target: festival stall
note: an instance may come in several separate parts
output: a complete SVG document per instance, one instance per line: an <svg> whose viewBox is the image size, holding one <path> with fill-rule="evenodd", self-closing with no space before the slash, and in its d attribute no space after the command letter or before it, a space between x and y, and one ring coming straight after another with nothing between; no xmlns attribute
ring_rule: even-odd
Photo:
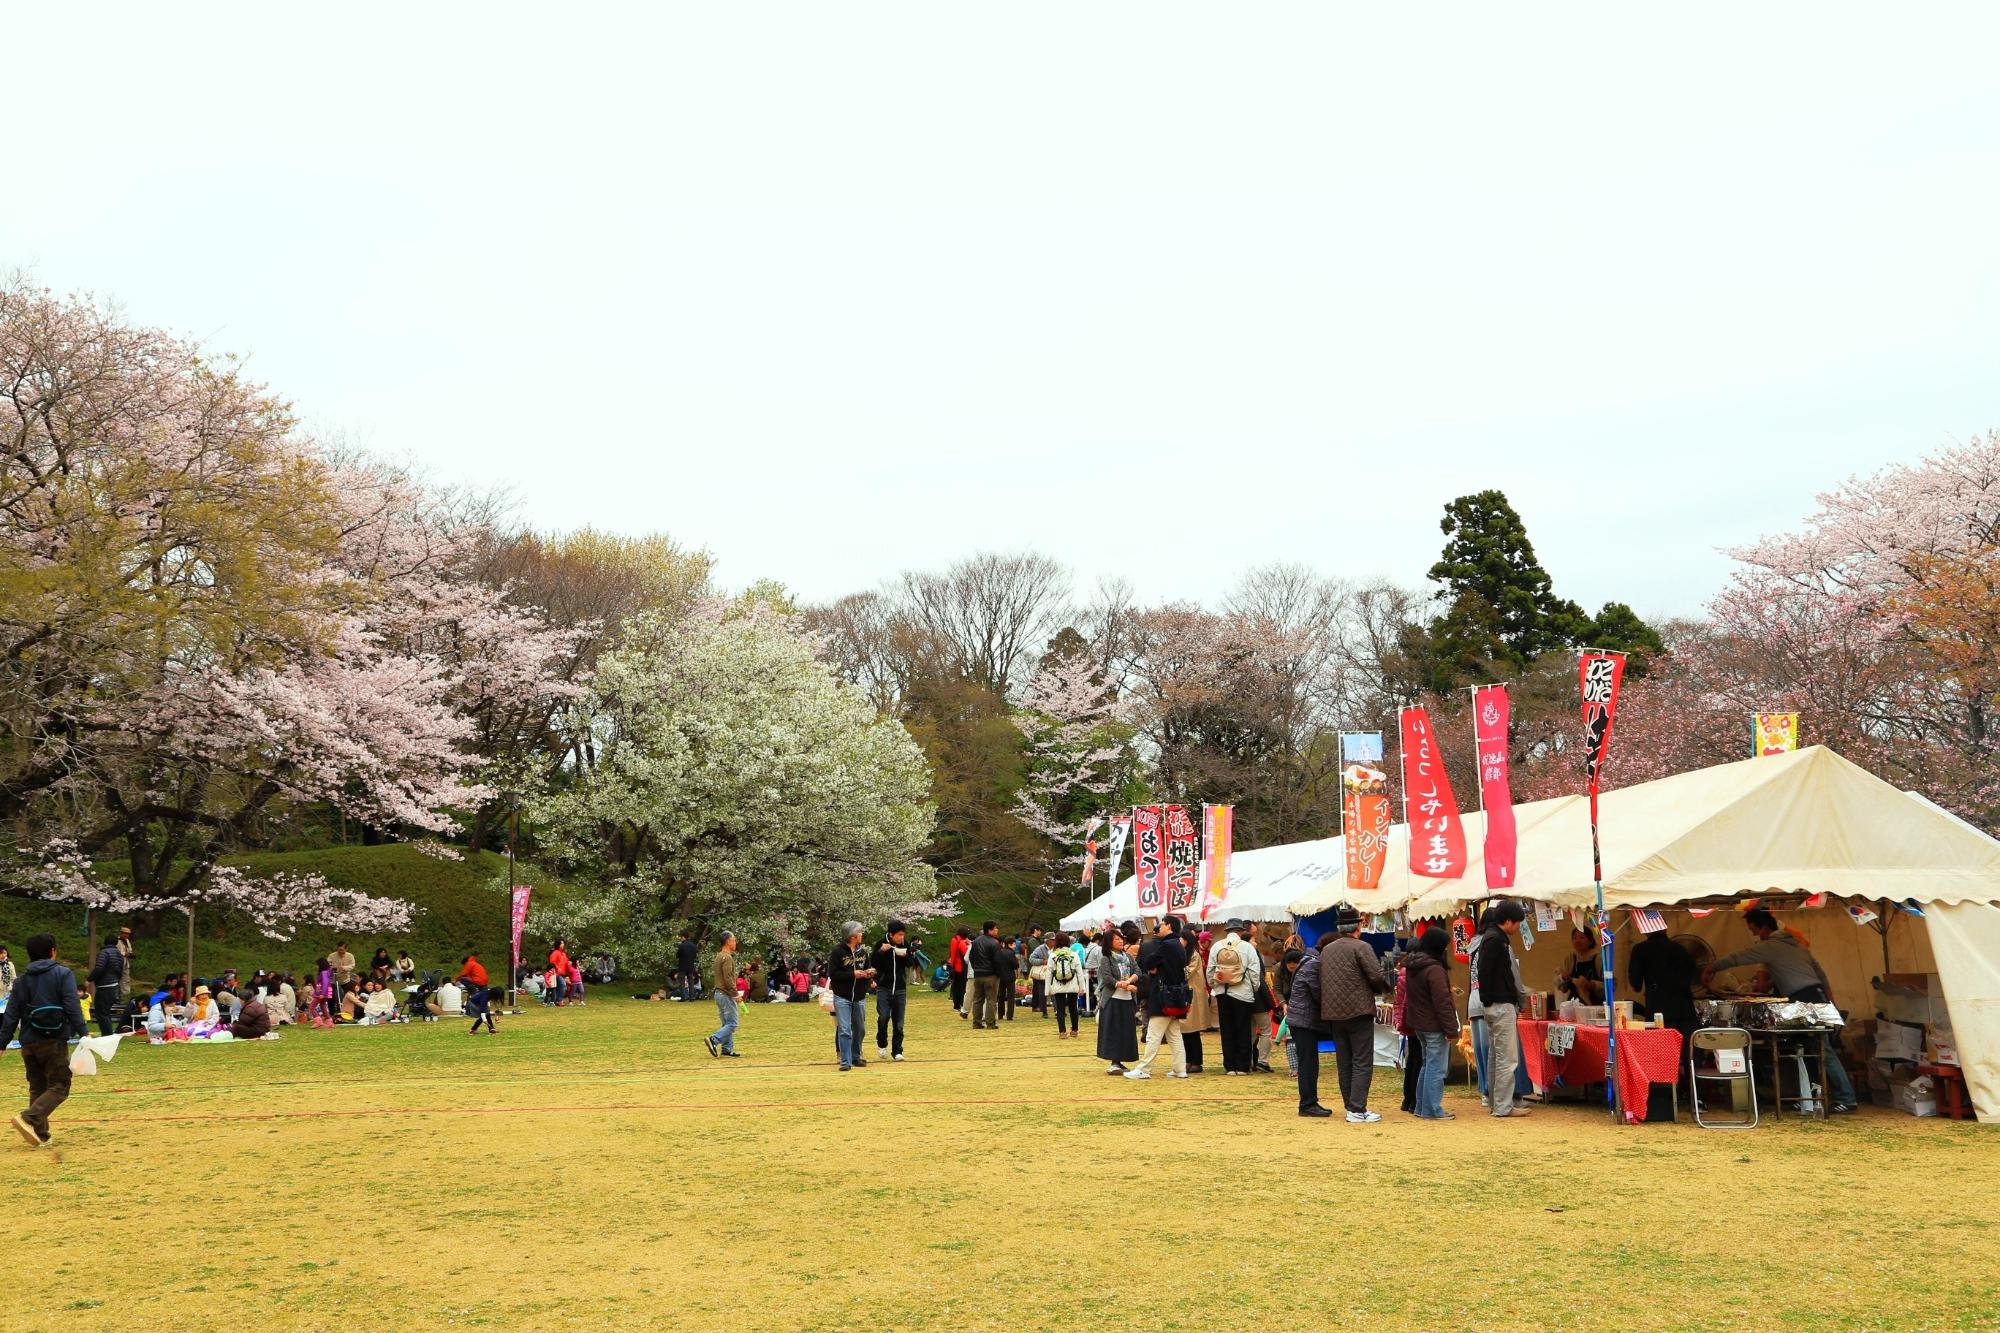
<svg viewBox="0 0 2000 1333"><path fill-rule="evenodd" d="M1862 1020L1850 1033L1867 1056L1870 1016L1923 1001L1931 1055L1953 1054L1980 1119L2000 1122L2000 841L1819 746L1709 768L1603 793L1599 815L1604 901L1613 912L1620 967L1638 931L1634 911L1657 911L1671 934L1713 958L1750 942L1732 905L1755 897L1806 938L1842 1006ZM1514 896L1552 909L1531 916L1522 954L1523 977L1532 990L1545 990L1570 956L1568 911L1595 906L1587 801L1575 795L1518 806ZM1349 901L1366 912L1402 911L1409 920L1464 917L1468 900L1490 897L1475 879L1430 879L1409 873L1391 848L1391 869L1378 893L1351 891L1336 873L1289 904L1302 919ZM1468 839L1482 836L1484 816L1470 812L1463 818Z"/></svg>
<svg viewBox="0 0 2000 1333"><path fill-rule="evenodd" d="M1237 917L1247 921L1288 923L1293 919L1289 904L1301 892L1340 871L1342 839L1334 838L1235 852L1229 858L1226 895L1206 915L1211 922ZM1136 876L1129 876L1104 893L1060 919L1059 928L1073 930L1099 927L1107 920L1117 922L1159 914L1140 911Z"/></svg>

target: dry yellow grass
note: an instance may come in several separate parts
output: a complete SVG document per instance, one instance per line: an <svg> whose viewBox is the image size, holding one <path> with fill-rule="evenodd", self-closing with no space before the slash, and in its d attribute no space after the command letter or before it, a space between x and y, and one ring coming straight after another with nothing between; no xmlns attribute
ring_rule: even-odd
<svg viewBox="0 0 2000 1333"><path fill-rule="evenodd" d="M914 1001L910 1061L842 1074L833 1069L829 1020L808 1006L750 1008L737 1061L711 1060L697 1039L713 1025L713 1006L640 1004L600 989L590 1007L504 1019L499 1037L468 1037L459 1023L315 1033L237 1047L131 1049L79 1089L58 1118L59 1153L0 1147L0 1237L10 1264L0 1328L384 1329L462 1324L510 1328L1189 1328L1908 1328L2000 1326L2000 1143L1989 1130L1874 1111L1826 1125L1788 1122L1734 1135L1674 1125L1614 1128L1599 1111L1559 1106L1514 1123L1484 1118L1461 1086L1448 1095L1458 1121L1414 1123L1393 1110L1398 1076L1377 1077L1378 1126L1297 1119L1283 1077L1138 1083L1103 1078L1086 1039L1064 1043L1028 1012L996 1033L973 1033L932 995ZM0 1061L9 1099L20 1085L18 1055Z"/></svg>

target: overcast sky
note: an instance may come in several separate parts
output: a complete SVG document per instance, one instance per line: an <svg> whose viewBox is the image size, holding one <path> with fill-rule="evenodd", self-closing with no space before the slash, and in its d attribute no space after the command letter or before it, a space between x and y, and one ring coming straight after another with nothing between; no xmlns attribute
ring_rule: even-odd
<svg viewBox="0 0 2000 1333"><path fill-rule="evenodd" d="M9 18L6 98L16 122L0 204L0 261L242 354L322 432L424 465L440 479L510 487L530 524L663 531L714 552L730 585L769 575L816 599L980 549L1040 548L1092 578L1123 573L1145 598L1217 598L1246 566L1279 559L1416 583L1438 552L1440 506L1457 493L1498 486L1518 505L1559 590L1591 606L1620 597L1649 615L1697 610L1728 572L1718 548L1797 522L1828 485L2000 424L2000 98L1996 6L1687 5L1683 7L921 4L458 5L28 7Z"/></svg>

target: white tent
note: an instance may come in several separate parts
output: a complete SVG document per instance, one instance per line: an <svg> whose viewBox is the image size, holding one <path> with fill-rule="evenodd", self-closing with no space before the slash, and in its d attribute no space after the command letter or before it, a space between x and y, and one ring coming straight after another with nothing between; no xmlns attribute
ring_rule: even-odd
<svg viewBox="0 0 2000 1333"><path fill-rule="evenodd" d="M1867 936L1840 911L1798 912L1789 922L1805 931L1850 1005L1871 972L1887 972L1891 951L1901 948L1903 970L1928 971L1934 959L1969 1089L1983 1119L2000 1120L2000 842L1927 801L1912 797L1828 750L1815 746L1787 755L1748 759L1612 791L1599 802L1605 901L1613 907L1670 906L1708 899L1760 894L1829 894L1886 909L1880 966L1860 946ZM1587 800L1571 796L1519 806L1515 896L1572 907L1594 902ZM1340 874L1293 899L1292 910L1306 916L1343 901L1378 910L1405 905L1413 917L1451 914L1469 898L1489 898L1480 869L1483 819L1475 813L1465 819L1472 863L1466 880L1444 881L1408 876L1396 845L1381 894L1349 893ZM1916 919L1884 906L1908 901L1921 909L1921 929L1911 928ZM1698 934L1724 936L1725 918L1702 923Z"/></svg>

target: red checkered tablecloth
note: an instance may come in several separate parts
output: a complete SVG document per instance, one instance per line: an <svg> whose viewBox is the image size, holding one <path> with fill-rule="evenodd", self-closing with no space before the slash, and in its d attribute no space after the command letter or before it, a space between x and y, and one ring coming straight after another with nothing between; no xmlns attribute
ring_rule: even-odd
<svg viewBox="0 0 2000 1333"><path fill-rule="evenodd" d="M1574 1043L1562 1057L1549 1055L1546 1042L1549 1020L1518 1019L1522 1061L1534 1086L1545 1091L1557 1085L1575 1087L1604 1081L1608 1034L1604 1027L1577 1025ZM1681 1033L1671 1029L1629 1028L1617 1032L1619 1101L1629 1121L1643 1116L1651 1084L1676 1081L1682 1049Z"/></svg>

